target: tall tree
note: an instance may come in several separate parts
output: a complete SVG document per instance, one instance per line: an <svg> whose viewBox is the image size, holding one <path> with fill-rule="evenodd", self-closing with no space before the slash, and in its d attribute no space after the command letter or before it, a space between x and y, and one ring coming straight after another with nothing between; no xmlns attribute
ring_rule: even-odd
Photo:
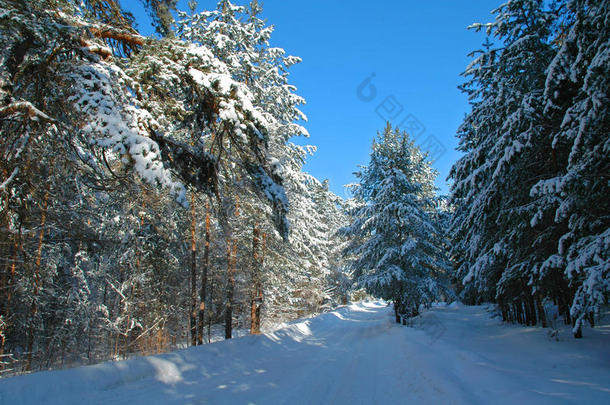
<svg viewBox="0 0 610 405"><path fill-rule="evenodd" d="M306 135L306 130L294 121L306 118L296 107L305 101L294 93L295 88L288 84L288 68L301 59L285 55L283 49L270 47L269 41L273 28L267 26L259 16L261 8L257 2L253 2L247 7L237 6L228 1L224 0L218 3L216 10L190 15L180 12L180 19L177 23L177 34L180 38L205 46L220 60L225 63L232 79L244 84L252 96L252 103L258 107L267 124L268 146L272 177L279 178L284 176L283 167L288 164L289 152L293 147L288 140L291 136ZM241 215L253 223L243 229L225 229L227 245L231 245L235 236L231 233L241 234L245 239L246 229L254 227L259 228L270 219L277 223L281 220L276 214L260 208L260 196L249 191L261 187L266 188L262 199L269 198L268 194L277 194L277 189L270 183L268 178L248 176L248 172L260 173L259 169L251 165L235 165L235 160L233 156L226 155L217 161L223 165L230 165L231 169L219 173L219 183L227 200L217 205L224 207L226 217L229 218L235 211L232 207L234 198L239 197ZM256 271L258 260L252 256L246 267L252 270L252 276ZM284 237L288 236L286 222L282 231ZM277 202L284 206L288 201L283 202L276 198ZM240 149L230 146L226 148L233 148L238 154Z"/></svg>
<svg viewBox="0 0 610 405"><path fill-rule="evenodd" d="M267 212L280 234L287 233L287 201L269 144L272 126L246 85L231 77L228 67L203 45L173 38L143 38L132 28L129 17L112 1L71 1L67 0L17 1L1 0L0 35L6 45L0 52L0 129L4 135L0 141L0 200L2 304L1 330L3 349L14 354L15 348L32 346L32 369L52 366L86 352L89 361L111 356L105 348L112 347L115 357L166 346L165 342L188 331L191 296L177 293L189 290L189 274L181 271L192 255L183 242L191 223L187 209L186 188L209 194L220 214L224 208L221 181L237 172L251 192L261 196L261 207L270 202ZM218 223L228 222L219 214Z"/></svg>
<svg viewBox="0 0 610 405"><path fill-rule="evenodd" d="M413 316L418 313L420 304L428 304L439 297L446 287L445 279L449 268L447 254L443 249L443 234L439 226L434 181L436 174L423 154L406 133L391 127L389 123L373 142L369 164L356 174L360 182L354 187L354 198L360 202L353 213L354 221L343 231L354 238L345 252L353 257L351 265L359 283L374 295L393 301L398 322L399 315Z"/></svg>
<svg viewBox="0 0 610 405"><path fill-rule="evenodd" d="M461 295L471 301L498 300L505 320L532 325L538 322L545 324L544 301L554 301L567 323L573 321L578 336L583 319L608 298L602 298L608 290L608 257L601 253L606 240L608 207L599 196L608 191L608 183L600 178L587 184L587 193L581 188L586 179L594 178L607 169L609 159L601 152L606 142L607 112L603 107L607 92L603 78L607 67L607 32L592 34L594 25L608 16L607 6L575 1L544 2L537 0L512 0L498 8L495 23L473 25L477 29L484 29L501 43L480 51L465 73L471 79L462 87L470 98L472 110L459 129L460 149L466 153L452 168L450 176L455 182L452 188L455 214L452 224L454 255L459 260L455 275L464 288ZM599 207L593 212L579 207Z"/></svg>
<svg viewBox="0 0 610 405"><path fill-rule="evenodd" d="M559 19L560 25L555 42L559 48L548 66L544 90L544 114L553 117L554 122L547 142L555 159L555 172L553 176L542 179L533 186L531 192L538 208L532 220L532 224L551 217L555 224L561 224L561 234L554 240L556 249L537 270L536 276L543 281L560 268L575 292L570 311L574 321L574 334L581 337L584 321L588 320L593 326L595 317L600 315L600 308L607 302L610 290L610 203L607 197L610 192L610 138L609 134L610 122L610 28L607 23L610 18L610 6L609 2L583 1L568 1Z"/></svg>

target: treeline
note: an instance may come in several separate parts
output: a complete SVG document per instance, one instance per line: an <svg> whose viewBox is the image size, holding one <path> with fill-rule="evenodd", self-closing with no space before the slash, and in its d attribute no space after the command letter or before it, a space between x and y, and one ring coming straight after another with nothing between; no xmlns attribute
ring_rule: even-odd
<svg viewBox="0 0 610 405"><path fill-rule="evenodd" d="M525 324L546 326L554 320L545 318L556 313L574 327L574 335L580 338L585 321L593 326L610 294L610 128L609 100L610 78L610 1L577 0L550 2L539 0L511 0L497 9L495 22L488 24L475 24L473 28L486 31L491 40L484 48L473 53L474 60L464 73L468 80L463 87L473 107L459 129L460 149L465 155L453 166L450 177L453 181L451 202L454 210L451 231L453 238L452 254L456 264L455 281L462 296L468 302L496 301L505 320Z"/></svg>
<svg viewBox="0 0 610 405"><path fill-rule="evenodd" d="M272 30L258 17L260 6L239 7L223 0L213 12L171 14L175 1L146 2L160 37L142 37L134 27L134 19L113 0L0 0L0 61L0 230L0 374L12 373L123 358L135 353L151 354L208 341L215 325L230 339L236 326L257 333L265 322L280 322L319 311L342 302L350 281L342 269L341 250L345 240L334 233L347 223L338 198L322 183L301 170L307 156L315 148L297 146L289 138L308 133L296 121L306 118L297 107L304 102L288 82L288 68L300 60L268 45Z"/></svg>
<svg viewBox="0 0 610 405"><path fill-rule="evenodd" d="M344 302L354 276L358 287L393 302L397 319L416 316L422 307L458 296L467 303L497 302L505 321L547 326L561 316L579 338L585 321L594 326L610 292L610 138L609 133L610 3L584 0L557 1L511 0L499 8L494 23L472 26L490 37L466 71L463 88L473 106L458 132L463 157L451 168L452 197L440 198L434 185L436 174L426 156L405 133L388 125L374 140L369 163L358 171L352 199L345 202L328 190L328 185L302 172L306 157L316 149L291 143L291 136L307 136L299 106L305 102L288 82L288 68L301 60L269 45L272 29L260 18L258 2L243 8L222 0L214 11L177 13L174 0L145 1L159 37L142 37L134 27L134 19L113 0L0 0L0 133L0 371L1 375L159 352L207 342L220 327L229 339L235 327L257 334L263 325L297 318Z"/></svg>
<svg viewBox="0 0 610 405"><path fill-rule="evenodd" d="M425 154L411 143L407 134L389 126L374 140L369 163L358 172L359 183L354 186L354 199L350 201L352 221L342 232L351 238L345 253L357 282L373 294L393 301L397 319L416 316L421 306L456 295L466 303L496 302L505 322L556 327L560 320L573 326L574 337L581 337L584 323L594 326L607 304L610 293L610 24L610 1L575 0L551 2L540 0L509 0L495 11L495 22L470 27L488 33L483 48L472 53L473 60L463 75L468 79L461 87L473 107L458 130L459 148L463 155L450 170L451 194L448 202L436 196L433 172Z"/></svg>

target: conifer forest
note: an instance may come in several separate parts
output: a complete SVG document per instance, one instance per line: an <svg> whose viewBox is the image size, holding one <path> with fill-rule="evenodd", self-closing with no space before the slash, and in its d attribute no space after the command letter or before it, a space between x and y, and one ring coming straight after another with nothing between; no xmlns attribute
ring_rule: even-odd
<svg viewBox="0 0 610 405"><path fill-rule="evenodd" d="M470 107L456 131L460 156L449 171L449 191L441 192L436 183L439 175L427 150L395 122L380 123L377 133L371 133L368 161L353 169L356 180L343 197L332 191L328 180L310 175L305 164L316 154L316 145L308 145L308 122L302 108L306 101L291 81L291 68L307 61L271 45L274 28L264 17L263 3L221 1L200 12L193 1L182 11L178 0L139 0L156 32L145 36L123 0L0 0L0 257L0 376L10 380L18 375L160 354L250 334L258 335L303 318L320 315L369 298L385 304L366 311L390 311L391 322L414 326L446 302L471 312L483 305L500 326L524 330L568 330L564 342L584 342L607 329L610 291L610 0L507 0L490 14L490 23L476 23L468 28L493 40L472 51L459 88Z"/></svg>

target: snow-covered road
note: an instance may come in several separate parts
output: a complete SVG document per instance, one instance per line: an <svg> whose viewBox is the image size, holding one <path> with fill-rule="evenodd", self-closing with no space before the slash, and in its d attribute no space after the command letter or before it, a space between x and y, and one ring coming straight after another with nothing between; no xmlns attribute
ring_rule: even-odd
<svg viewBox="0 0 610 405"><path fill-rule="evenodd" d="M545 330L501 324L482 307L437 307L425 313L414 329L394 324L391 308L381 303L358 303L312 318L298 321L272 333L246 337L157 356L135 358L130 360L62 371L46 372L0 380L0 404L209 404L306 404L503 403L586 403L593 404L610 403L610 327L586 330L584 339L574 340L566 334L558 341L548 339Z"/></svg>

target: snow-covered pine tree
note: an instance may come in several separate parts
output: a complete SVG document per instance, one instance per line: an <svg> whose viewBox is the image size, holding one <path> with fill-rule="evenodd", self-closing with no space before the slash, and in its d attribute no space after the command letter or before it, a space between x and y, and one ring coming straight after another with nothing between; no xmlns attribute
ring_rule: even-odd
<svg viewBox="0 0 610 405"><path fill-rule="evenodd" d="M27 369L55 366L74 359L91 361L143 351L160 350L181 343L190 310L187 298L176 300L188 287L188 278L181 270L190 259L184 231L189 229L188 212L175 205L175 200L186 203L186 192L218 191L219 162L227 163L226 173L236 166L251 180L243 183L266 200L274 200L267 212L279 232L286 234L286 199L269 145L272 126L246 85L231 77L228 67L203 45L170 38L143 38L130 24L134 21L113 0L58 0L18 1L0 0L0 36L6 45L0 52L0 129L4 135L0 141L0 224L1 286L0 350L13 356ZM223 263L217 254L212 256L216 263Z"/></svg>
<svg viewBox="0 0 610 405"><path fill-rule="evenodd" d="M317 181L312 183L313 188L312 198L315 204L316 219L321 223L317 227L322 232L312 238L312 243L317 243L322 246L324 254L323 260L318 261L324 264L324 297L323 308L329 309L339 304L345 304L347 300L347 295L352 286L352 278L341 253L347 247L348 239L339 231L350 224L350 219L346 212L345 201L330 190L328 179L321 183Z"/></svg>
<svg viewBox="0 0 610 405"><path fill-rule="evenodd" d="M451 168L450 176L454 181L452 195L455 212L453 220L454 253L460 260L456 273L459 282L464 284L463 298L477 302L495 300L500 302L505 318L518 318L528 324L536 321L531 316L532 300L531 269L546 258L548 235L555 232L554 226L544 229L542 237L528 225L534 208L530 204L529 189L548 169L551 156L544 151L546 122L542 112L542 86L545 79L542 67L551 60L553 53L549 38L551 34L552 13L542 9L542 2L537 0L517 0L501 5L494 23L472 26L477 29L485 28L487 32L501 42L501 46L492 46L480 51L465 73L470 79L462 88L469 96L472 108L459 130L460 150L467 153Z"/></svg>
<svg viewBox="0 0 610 405"><path fill-rule="evenodd" d="M610 25L610 2L577 0L566 2L559 20L560 25L555 42L558 49L547 70L544 92L545 114L554 118L547 145L554 157L555 176L542 178L530 191L538 209L532 219L533 226L547 218L560 226L560 237L553 240L555 251L536 270L536 276L541 280L546 280L562 270L575 294L569 312L573 318L575 336L580 337L585 319L593 325L602 305L607 302L610 291L610 174Z"/></svg>
<svg viewBox="0 0 610 405"><path fill-rule="evenodd" d="M180 13L181 18L177 23L177 35L184 40L203 45L207 49L226 66L230 77L244 86L252 97L251 103L256 106L265 120L265 140L269 149L263 152L270 161L269 166L271 173L282 173L282 159L291 155L290 149L294 147L288 140L291 136L309 135L305 128L295 122L307 119L297 106L305 103L304 99L294 93L296 88L288 83L288 69L293 65L300 62L300 58L285 55L284 49L271 47L268 42L274 29L257 16L263 8L254 0L248 7L233 5L229 0L221 0L217 6L217 10L191 15ZM260 167L253 164L242 168L253 176L253 181L267 194L276 194L273 186L265 186L270 180L260 174ZM281 204L280 198L273 196L275 203ZM283 224L282 232L287 231L287 224Z"/></svg>
<svg viewBox="0 0 610 405"><path fill-rule="evenodd" d="M439 228L434 181L436 174L425 156L404 131L394 130L389 123L373 142L369 164L356 173L360 183L354 186L354 198L360 202L352 214L354 219L351 225L344 229L345 234L353 238L345 252L352 258L351 265L358 283L366 288L371 294L394 302L396 317L417 315L421 304L429 304L440 296L445 287L444 281L439 275L447 275L449 268L447 252L443 250L443 231Z"/></svg>
<svg viewBox="0 0 610 405"><path fill-rule="evenodd" d="M505 320L527 324L546 323L543 301L554 301L566 322L574 321L577 336L584 318L590 318L607 299L608 283L608 256L601 252L607 251L608 206L602 195L608 194L608 184L604 177L608 167L607 148L607 91L606 87L608 31L596 31L608 13L607 7L577 1L548 3L536 0L511 0L497 9L496 22L484 25L476 24L475 29L484 29L502 44L481 51L464 73L471 78L462 88L470 97L472 110L459 129L460 149L467 153L453 166L450 176L455 182L452 189L455 212L452 224L457 281L463 284L462 296L469 301L498 300Z"/></svg>
<svg viewBox="0 0 610 405"><path fill-rule="evenodd" d="M261 108L262 113L269 124L269 150L274 159L274 169L284 177L288 188L294 189L294 181L302 181L302 168L306 152L305 148L296 145L289 141L290 137L302 135L308 136L307 131L296 121L307 118L297 107L305 101L294 93L295 88L288 83L288 68L301 59L286 55L283 49L270 47L269 40L273 30L259 16L262 7L256 2L251 2L249 6L237 6L228 1L224 0L218 3L216 10L190 15L181 12L177 27L177 35L182 39L206 46L217 58L225 63L233 79L245 85L253 96L253 103ZM294 266L293 261L299 261L299 255L284 255L293 248L274 239L273 230L267 227L271 212L262 205L256 195L247 192L248 177L235 173L234 167L231 174L226 173L220 182L233 191L227 194L239 199L242 226L236 223L233 232L242 240L241 245L250 245L245 241L252 239L252 229L260 229L269 236L268 242L270 249L266 261L273 260L275 253L285 252L283 256L292 258L282 265L262 267L273 270L283 275L288 266L292 270L302 271L307 266ZM284 283L290 278L282 278L272 281L273 274L259 274L257 262L253 259L250 263L244 261L246 269L252 268L251 277L280 286L277 290L284 295L292 289ZM290 244L302 237L297 236L304 228L291 229ZM300 204L301 200L291 203L294 210L305 209L308 203ZM269 294L262 295L273 300L275 289L269 284L265 288ZM293 192L289 192L290 200L302 198ZM253 294L260 297L260 290ZM265 310L263 314L268 315L271 311Z"/></svg>
<svg viewBox="0 0 610 405"><path fill-rule="evenodd" d="M289 219L292 226L288 244L280 244L278 240L270 239L274 249L267 254L268 260L267 273L269 305L266 314L278 320L284 320L319 312L338 303L347 286L338 283L342 281L343 263L340 253L346 239L336 232L348 224L346 215L342 211L342 200L329 190L327 182L320 182L309 174L302 172L303 161L294 160L286 166L286 185L291 204Z"/></svg>

